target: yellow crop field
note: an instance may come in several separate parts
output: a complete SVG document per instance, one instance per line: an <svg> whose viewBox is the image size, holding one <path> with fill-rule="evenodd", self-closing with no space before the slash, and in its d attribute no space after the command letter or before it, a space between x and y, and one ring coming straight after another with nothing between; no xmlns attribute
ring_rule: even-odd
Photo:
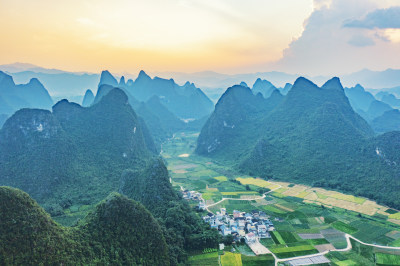
<svg viewBox="0 0 400 266"><path fill-rule="evenodd" d="M280 188L274 191L277 193L278 193L282 194L288 189L284 188Z"/></svg>
<svg viewBox="0 0 400 266"><path fill-rule="evenodd" d="M228 181L228 178L225 176L218 176L213 178L221 182Z"/></svg>
<svg viewBox="0 0 400 266"><path fill-rule="evenodd" d="M299 198L304 198L311 192L304 191L302 192L297 195L295 196Z"/></svg>
<svg viewBox="0 0 400 266"><path fill-rule="evenodd" d="M239 181L244 185L253 185L261 187L265 187L270 189L273 190L279 187L279 185L277 185L259 178L243 178L240 177L235 179Z"/></svg>
<svg viewBox="0 0 400 266"><path fill-rule="evenodd" d="M356 197L351 195L347 195L340 193L332 193L334 194L330 195L332 197L343 200L348 201L359 204L363 204L366 200L367 199Z"/></svg>
<svg viewBox="0 0 400 266"><path fill-rule="evenodd" d="M221 257L221 262L222 266L242 266L241 254L231 253L232 252L227 252L222 256Z"/></svg>
<svg viewBox="0 0 400 266"><path fill-rule="evenodd" d="M389 219L391 219L400 220L400 212L397 213L393 214L392 213L389 217Z"/></svg>

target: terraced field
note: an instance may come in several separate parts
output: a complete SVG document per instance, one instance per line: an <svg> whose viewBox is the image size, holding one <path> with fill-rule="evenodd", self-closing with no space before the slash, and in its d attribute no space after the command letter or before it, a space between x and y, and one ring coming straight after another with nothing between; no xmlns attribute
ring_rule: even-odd
<svg viewBox="0 0 400 266"><path fill-rule="evenodd" d="M179 133L173 139L163 145L163 154L171 174L173 185L197 191L201 193L207 205L213 205L209 210L215 212L225 207L229 214L236 210L245 211L260 210L266 212L270 217L276 229L270 239L262 239L261 243L271 250L279 258L285 258L313 254L330 250L334 248L341 249L347 246L344 233L350 234L364 242L392 246L400 246L400 226L391 221L400 221L400 216L399 212L377 204L370 200L323 189L272 180L266 180L237 173L229 166L220 165L207 158L193 154L197 133ZM344 253L332 252L327 255L334 265L368 265L371 261L371 257L365 256L365 252L354 250ZM262 258L254 257L251 251L243 245L236 246L236 253L229 254L224 260L235 260L237 264L231 265L264 265ZM398 262L399 254L389 254L373 251L379 264ZM261 199L262 194L267 192L266 197ZM213 206L223 198L227 199ZM237 254L241 255L241 264Z"/></svg>

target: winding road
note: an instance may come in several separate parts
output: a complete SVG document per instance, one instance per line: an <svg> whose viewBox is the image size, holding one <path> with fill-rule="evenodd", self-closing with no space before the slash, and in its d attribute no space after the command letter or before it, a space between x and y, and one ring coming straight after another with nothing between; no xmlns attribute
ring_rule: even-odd
<svg viewBox="0 0 400 266"><path fill-rule="evenodd" d="M210 209L209 211L209 207L215 206L221 203L226 200L246 201L249 201L263 199L267 196L266 195L282 187L280 184L279 187L276 188L265 193L260 197L254 198L245 199L239 198L223 198L219 201L215 203L208 205L205 206L205 209L209 212L214 214ZM202 200L205 202L203 198Z"/></svg>
<svg viewBox="0 0 400 266"><path fill-rule="evenodd" d="M299 259L304 259L311 258L319 256L323 256L333 251L342 252L346 252L351 250L352 249L352 245L350 239L352 239L364 245L378 248L394 250L400 250L400 247L396 247L384 246L366 243L348 234L344 234L347 242L347 247L343 249L336 249L328 250L323 252L310 255L301 256L282 259L279 259L275 254L270 251L270 253L275 259L275 264L276 266L280 263L294 260Z"/></svg>

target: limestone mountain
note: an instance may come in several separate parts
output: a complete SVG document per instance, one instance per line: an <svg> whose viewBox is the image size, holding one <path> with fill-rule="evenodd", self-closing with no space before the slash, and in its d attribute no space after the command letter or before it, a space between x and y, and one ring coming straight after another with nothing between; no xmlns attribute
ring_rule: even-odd
<svg viewBox="0 0 400 266"><path fill-rule="evenodd" d="M358 84L354 87L350 88L345 88L345 93L348 98L351 105L356 112L359 110L366 112L370 106L372 102L376 100L372 94L366 91L365 90L360 84Z"/></svg>
<svg viewBox="0 0 400 266"><path fill-rule="evenodd" d="M107 84L116 87L123 87L128 92L137 100L144 103L154 96L159 97L162 104L169 110L178 117L187 119L190 118L198 119L210 114L213 108L213 102L198 88L196 88L194 84L188 82L182 86L175 83L173 79L163 79L158 77L152 78L143 71L140 72L137 78L134 82L127 82L124 86L122 82L119 86L114 77L107 71L103 71L101 80L99 85Z"/></svg>
<svg viewBox="0 0 400 266"><path fill-rule="evenodd" d="M384 93L381 97L381 101L389 105L394 108L400 108L400 99L396 98L396 96L390 93Z"/></svg>
<svg viewBox="0 0 400 266"><path fill-rule="evenodd" d="M118 85L118 83L116 79L109 71L105 70L106 71L102 71L100 78L100 81L98 86L100 87L100 86L105 84L110 85L114 87L117 87Z"/></svg>
<svg viewBox="0 0 400 266"><path fill-rule="evenodd" d="M364 116L360 114L365 120L369 122L378 117L382 115L386 112L394 109L389 105L381 101L375 100L370 104L370 106Z"/></svg>
<svg viewBox="0 0 400 266"><path fill-rule="evenodd" d="M22 108L31 108L50 109L53 104L53 102L48 92L40 82L37 78L33 78L26 84L15 84L13 80L12 76L0 71L0 114L11 115L16 111Z"/></svg>
<svg viewBox="0 0 400 266"><path fill-rule="evenodd" d="M153 224L146 215L136 218L130 216L126 221L145 223L151 227L135 228L133 223L126 226L141 236L124 239L123 244L113 243L111 249L116 259L115 264L119 264L118 256L123 254L126 247L133 248L131 242L135 239L146 244L144 248L158 248L159 244L165 253L161 239L163 235L168 245L168 260L173 266L185 263L189 251L193 249L201 250L211 245L216 246L219 240L218 232L210 230L193 211L178 195L169 181L168 172L163 162L157 155L153 140L142 118L137 116L123 90L114 87L96 103L86 108L63 99L54 106L52 111L35 109L22 109L9 118L0 132L0 184L20 188L27 192L58 221L66 225L73 225L85 217L98 201L103 199L112 192L119 191L131 198L139 200L157 217L157 225ZM116 222L111 218L126 214L126 210L129 206L117 204L112 212L107 207L101 217L93 217L93 225L84 233L91 235L90 244L103 241L106 246L119 237L119 233L123 234L122 228L116 227ZM149 235L152 240L153 233L158 234L160 242L152 242L148 246L142 236L147 237L154 226L161 226L161 235L157 229ZM107 264L115 261L105 256L102 260L93 260L95 264ZM164 263L149 260L148 265L169 265ZM128 264L147 264L145 260ZM90 264L90 262L77 260L79 264ZM98 230L91 233L96 225ZM74 254L66 250L65 254ZM137 257L148 255L144 253Z"/></svg>
<svg viewBox="0 0 400 266"><path fill-rule="evenodd" d="M145 102L141 102L134 97L125 88L121 88L128 97L128 101L137 114L140 116L140 120L142 127L148 129L156 145L155 149L160 149L161 143L171 136L174 133L185 128L186 124L162 104L161 100L158 96L154 96ZM98 102L114 88L110 85L104 84L99 86L97 93L93 102L96 103Z"/></svg>
<svg viewBox="0 0 400 266"><path fill-rule="evenodd" d="M45 263L51 265L109 264L154 265L169 265L168 248L159 225L152 215L140 204L116 193L112 194L99 204L92 213L87 216L77 227L67 228L55 223L43 209L27 194L17 189L6 187L0 187L0 213L2 218L0 222L0 265L37 265Z"/></svg>
<svg viewBox="0 0 400 266"><path fill-rule="evenodd" d="M123 75L120 79L118 86L121 87L125 87L126 85L125 78Z"/></svg>
<svg viewBox="0 0 400 266"><path fill-rule="evenodd" d="M266 98L270 97L270 96L275 89L277 89L272 83L266 80L261 80L263 79L258 78L255 82L252 88L253 93L255 94L260 93Z"/></svg>
<svg viewBox="0 0 400 266"><path fill-rule="evenodd" d="M145 102L134 102L133 107L136 111L139 116L143 118L151 133L157 146L160 147L161 143L178 131L183 129L186 127L186 123L181 120L174 114L167 109L161 102L160 97L154 96Z"/></svg>
<svg viewBox="0 0 400 266"><path fill-rule="evenodd" d="M285 97L280 96L281 100L272 109L260 111L264 105L253 101L247 95L244 88L239 88L242 93L238 96L237 90L228 89L218 102L214 112L203 128L198 139L197 153L210 156L216 159L230 162L243 172L264 177L328 187L367 196L397 207L400 202L388 195L392 193L398 193L399 183L395 169L386 166L372 148L367 148L373 140L374 132L365 120L354 112L338 78L331 79L320 88L305 78L298 78L291 89Z"/></svg>
<svg viewBox="0 0 400 266"><path fill-rule="evenodd" d="M241 81L239 85L245 87L249 87L246 82L242 81L242 83Z"/></svg>
<svg viewBox="0 0 400 266"><path fill-rule="evenodd" d="M354 88L345 88L345 93L348 98L351 105L355 111L367 121L368 121L374 130L378 133L382 133L379 128L376 123L374 125L373 120L383 115L385 112L393 110L393 108L390 103L394 104L389 99L389 102L382 101L384 97L387 97L396 99L394 96L386 92L382 92L378 93L375 97L369 92L364 89L361 85L357 84ZM391 128L390 126L387 128Z"/></svg>
<svg viewBox="0 0 400 266"><path fill-rule="evenodd" d="M289 83L286 83L284 87L280 90L283 95L285 95L289 92L293 85Z"/></svg>
<svg viewBox="0 0 400 266"><path fill-rule="evenodd" d="M22 109L6 121L0 132L0 184L13 186L22 189L28 193L49 211L65 207L64 202L71 204L92 204L102 199L111 192L117 189L122 171L127 168L141 169L147 160L153 157L151 150L154 150L154 144L146 142L143 130L136 114L128 103L128 98L121 90L115 89L103 97L99 103L87 108L64 100L57 103L53 108L53 112L35 109ZM86 196L78 191L91 191L90 196Z"/></svg>
<svg viewBox="0 0 400 266"><path fill-rule="evenodd" d="M227 89L216 105L215 110L204 126L198 139L198 144L196 150L198 153L206 155L216 153L222 155L224 153L236 152L230 150L231 147L238 151L243 152L249 148L249 141L254 138L258 138L255 136L251 137L251 135L259 133L258 127L260 126L261 119L264 115L272 110L284 98L276 89L272 94L270 98L266 99L260 94L254 95L250 88L236 85Z"/></svg>
<svg viewBox="0 0 400 266"><path fill-rule="evenodd" d="M92 91L91 90L87 90L85 93L84 97L82 101L82 106L85 107L89 107L94 101L94 95Z"/></svg>
<svg viewBox="0 0 400 266"><path fill-rule="evenodd" d="M381 116L379 116L372 120L371 125L376 132L379 133L383 133L393 131L400 131L400 111L397 109L393 109L383 113Z"/></svg>

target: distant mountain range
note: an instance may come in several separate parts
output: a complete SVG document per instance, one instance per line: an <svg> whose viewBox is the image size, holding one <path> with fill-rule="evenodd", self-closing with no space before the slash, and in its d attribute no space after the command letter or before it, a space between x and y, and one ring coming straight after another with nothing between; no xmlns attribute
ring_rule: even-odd
<svg viewBox="0 0 400 266"><path fill-rule="evenodd" d="M243 81L249 84L254 84L258 78L267 80L276 86L280 87L284 87L286 83L292 83L298 78L299 74L292 74L274 71L270 72L262 72L243 74L235 74L233 75L223 74L211 71L206 71L202 72L191 73L173 72L160 72L156 74L162 77L173 77L179 83L190 80L202 88L226 88ZM361 84L366 88L373 89L392 88L400 85L400 70L394 69L390 69L383 71L373 71L365 69L354 73L340 76L341 81L345 86L350 87ZM324 76L304 76L319 85L321 85L330 77Z"/></svg>
<svg viewBox="0 0 400 266"><path fill-rule="evenodd" d="M129 80L125 83L123 76L118 84L116 80L108 71L104 71L101 76L100 82L99 86L105 84L126 89L134 98L140 101L147 101L154 96L159 97L160 101L173 113L180 118L187 119L198 119L208 115L212 112L214 105L210 99L198 88L192 83L186 82L182 87L175 83L173 79L163 79L158 77L152 78L143 71L141 71L135 81Z"/></svg>
<svg viewBox="0 0 400 266"><path fill-rule="evenodd" d="M86 89L92 89L96 88L100 75L86 72L71 72L54 69L48 69L37 66L36 65L20 63L15 63L13 64L1 65L0 70L12 75L15 82L18 83L27 83L30 79L35 78L39 79L48 90L51 96L58 97L67 97L81 95L84 93Z"/></svg>
<svg viewBox="0 0 400 266"><path fill-rule="evenodd" d="M33 108L50 109L53 104L53 101L46 89L38 79L33 78L26 84L16 84L11 76L5 73L0 71L0 129L4 121L4 117L8 117L18 110L22 108Z"/></svg>
<svg viewBox="0 0 400 266"><path fill-rule="evenodd" d="M383 91L374 96L370 92L365 90L361 85L358 84L354 87L344 89L346 95L353 109L369 123L376 133L383 133L400 129L400 113L398 109L400 106L400 99L397 99L396 96L386 91Z"/></svg>
<svg viewBox="0 0 400 266"><path fill-rule="evenodd" d="M309 184L336 189L371 198L394 207L400 207L400 178L398 174L397 157L389 154L391 147L387 135L377 137L369 124L359 115L353 109L338 78L331 79L320 87L304 78L298 78L285 97L276 89L267 100L259 93L255 93L249 88L237 85L230 88L224 93L216 105L215 110L204 126L199 137L196 152L234 165L243 172L250 175ZM392 141L397 143L399 135L393 135Z"/></svg>
<svg viewBox="0 0 400 266"><path fill-rule="evenodd" d="M72 96L81 95L88 89L97 89L98 81L101 75L87 72L71 72L54 69L47 69L32 64L14 63L15 64L0 65L0 70L13 74L14 80L18 83L26 83L32 78L38 78L49 91L52 96L68 97ZM217 100L222 93L229 87L235 84L239 84L243 81L249 84L254 84L258 78L267 80L278 87L284 87L286 83L293 83L299 75L273 71L231 75L218 73L211 71L205 71L193 73L171 72L159 72L151 74L168 79L173 77L176 82L180 84L184 84L188 81L192 82L202 89L211 98ZM384 71L374 71L366 69L353 73L340 76L342 82L345 86L350 87L360 84L364 87L370 89L378 89L389 88L387 90L400 86L400 70L394 69L388 69ZM305 76L321 86L329 77L321 76ZM400 90L398 87L395 94L400 98ZM216 97L211 96L217 91L219 91ZM122 76L121 73L118 77Z"/></svg>

